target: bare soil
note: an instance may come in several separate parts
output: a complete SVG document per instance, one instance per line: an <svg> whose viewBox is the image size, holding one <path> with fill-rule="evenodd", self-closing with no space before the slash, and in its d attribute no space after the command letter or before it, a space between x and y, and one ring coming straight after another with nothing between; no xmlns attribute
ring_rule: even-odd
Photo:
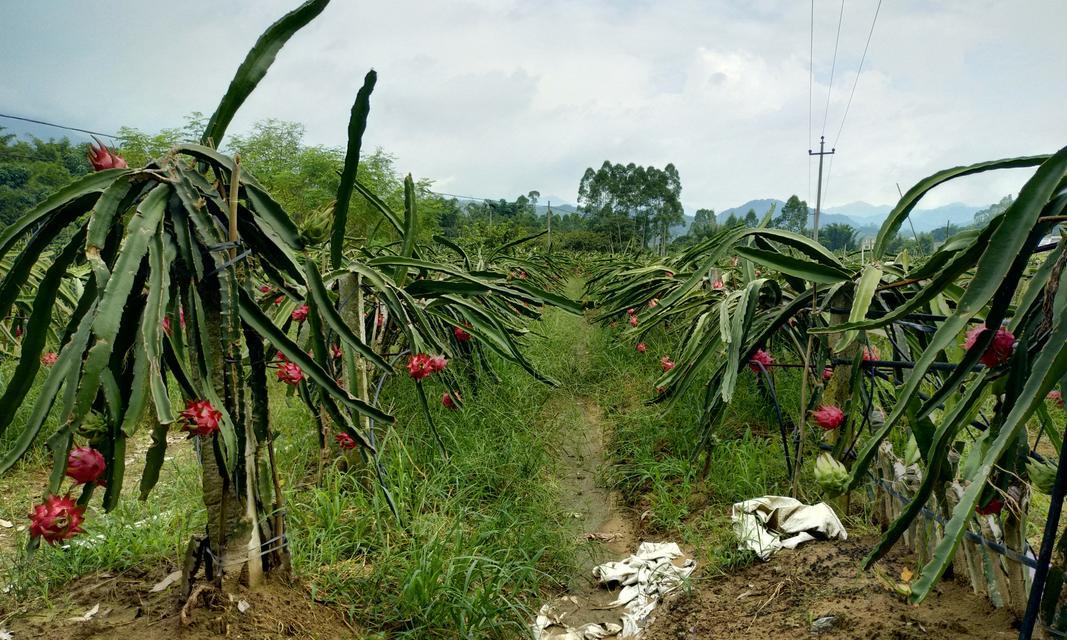
<svg viewBox="0 0 1067 640"><path fill-rule="evenodd" d="M350 626L331 608L314 603L308 593L298 585L272 583L254 591L222 594L212 589L203 591L185 607L179 600L177 582L161 592L152 593L152 587L164 578L164 573L127 572L119 575L101 574L81 578L64 592L55 596L50 608L12 619L3 624L15 639L112 640L118 638L133 640L204 640L222 638L241 640L276 640L292 638L315 640L346 640L365 636Z"/></svg>
<svg viewBox="0 0 1067 640"><path fill-rule="evenodd" d="M920 606L909 605L873 573L859 571L860 561L877 540L869 537L839 542L812 542L793 551L783 550L766 563L759 562L729 575L698 577L691 591L673 596L653 613L655 619L645 632L644 640L667 640L785 638L812 637L834 639L895 640L936 638L945 640L1017 638L1014 616L1005 609L995 609L986 599L975 596L967 586L946 580ZM914 567L914 561L901 551L878 563L885 575L899 582L906 567Z"/></svg>

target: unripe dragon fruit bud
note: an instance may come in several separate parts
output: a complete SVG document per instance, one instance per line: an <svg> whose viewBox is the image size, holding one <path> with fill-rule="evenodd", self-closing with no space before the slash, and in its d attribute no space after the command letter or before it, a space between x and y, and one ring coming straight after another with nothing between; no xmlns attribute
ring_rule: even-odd
<svg viewBox="0 0 1067 640"><path fill-rule="evenodd" d="M904 461L906 466L910 466L918 463L921 459L921 454L918 448L918 445L914 435L911 435L905 447L905 452Z"/></svg>
<svg viewBox="0 0 1067 640"><path fill-rule="evenodd" d="M629 324L633 327L637 327L639 323L639 321L637 315L630 315L629 318Z"/></svg>
<svg viewBox="0 0 1067 640"><path fill-rule="evenodd" d="M50 367L56 364L58 360L58 353L51 351L45 354L41 357L41 361L44 366Z"/></svg>
<svg viewBox="0 0 1067 640"><path fill-rule="evenodd" d="M843 424L845 416L842 410L836 406L832 405L823 405L810 413L817 426L827 431L835 430Z"/></svg>
<svg viewBox="0 0 1067 640"><path fill-rule="evenodd" d="M849 483L849 471L828 452L822 452L816 461L814 473L817 484L831 497L843 494L847 491Z"/></svg>
<svg viewBox="0 0 1067 640"><path fill-rule="evenodd" d="M84 484L99 481L106 468L105 459L101 453L92 447L76 447L69 453L67 462L66 475L71 478L78 484Z"/></svg>
<svg viewBox="0 0 1067 640"><path fill-rule="evenodd" d="M296 322L301 323L305 321L307 317L309 312L309 308L307 304L303 304L298 307L292 311L291 315L291 319Z"/></svg>
<svg viewBox="0 0 1067 640"><path fill-rule="evenodd" d="M1010 358L1013 352L1015 340L1014 334L1000 326L996 331L992 342L978 360L987 367L994 367L1004 363ZM986 325L980 325L967 332L964 347L968 352L974 345L983 332L987 330Z"/></svg>
<svg viewBox="0 0 1067 640"><path fill-rule="evenodd" d="M862 356L862 362L879 360L880 358L877 348L872 345L868 345L863 347Z"/></svg>
<svg viewBox="0 0 1067 640"><path fill-rule="evenodd" d="M461 327L453 327L453 331L455 339L460 342L468 342L471 338L471 334Z"/></svg>
<svg viewBox="0 0 1067 640"><path fill-rule="evenodd" d="M343 352L342 348L338 345L331 345L330 350L332 359L341 359L343 356Z"/></svg>
<svg viewBox="0 0 1067 640"><path fill-rule="evenodd" d="M1064 400L1061 391L1057 390L1052 390L1047 395L1047 399L1052 401L1056 403L1060 408L1064 408Z"/></svg>
<svg viewBox="0 0 1067 640"><path fill-rule="evenodd" d="M1041 462L1031 457L1027 462L1026 466L1027 474L1034 489L1039 492L1047 495L1051 494L1055 483L1058 466L1048 461Z"/></svg>
<svg viewBox="0 0 1067 640"><path fill-rule="evenodd" d="M638 342L635 348L638 353L645 353L647 350L647 345L642 342Z"/></svg>
<svg viewBox="0 0 1067 640"><path fill-rule="evenodd" d="M677 365L669 356L665 355L660 360L662 370L665 373L670 371Z"/></svg>
<svg viewBox="0 0 1067 640"><path fill-rule="evenodd" d="M823 369L822 374L822 379L824 382L828 381L832 378L833 374L833 368L828 366Z"/></svg>
<svg viewBox="0 0 1067 640"><path fill-rule="evenodd" d="M111 151L107 146L94 137L95 144L90 143L87 157L94 171L100 171L108 169L121 168L127 168L127 164L125 160Z"/></svg>
<svg viewBox="0 0 1067 640"><path fill-rule="evenodd" d="M61 497L53 495L46 498L44 502L35 506L33 512L29 515L31 522L29 531L32 538L40 537L50 544L69 539L83 531L80 527L84 519L84 507L78 507L73 499L68 496Z"/></svg>

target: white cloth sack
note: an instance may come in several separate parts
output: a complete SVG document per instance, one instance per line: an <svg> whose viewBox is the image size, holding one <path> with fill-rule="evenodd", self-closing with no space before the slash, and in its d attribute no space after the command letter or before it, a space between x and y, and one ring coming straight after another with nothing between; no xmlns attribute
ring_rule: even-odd
<svg viewBox="0 0 1067 640"><path fill-rule="evenodd" d="M534 640L597 640L608 637L634 638L639 635L649 616L663 596L678 588L695 570L696 564L693 559L685 559L679 567L673 560L685 557L677 543L663 543L643 542L634 554L620 561L608 562L594 567L592 572L601 587L608 588L622 587L617 598L604 608L605 620L572 628L565 622L566 612L562 611L564 601L578 605L573 596L566 596L554 605L547 604L542 607L533 625ZM610 621L619 620L621 625Z"/></svg>
<svg viewBox="0 0 1067 640"><path fill-rule="evenodd" d="M778 496L765 496L733 504L731 517L734 532L739 542L738 549L752 549L762 560L768 560L774 553L783 548L792 549L805 542L817 539L847 539L847 532L831 507L824 503L806 505L790 497Z"/></svg>

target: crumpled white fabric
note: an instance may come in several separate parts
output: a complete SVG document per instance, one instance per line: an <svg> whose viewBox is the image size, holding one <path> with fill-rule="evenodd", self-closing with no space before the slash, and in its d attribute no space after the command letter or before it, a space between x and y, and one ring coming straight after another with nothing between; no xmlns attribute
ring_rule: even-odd
<svg viewBox="0 0 1067 640"><path fill-rule="evenodd" d="M547 604L542 607L533 626L534 640L598 640L611 637L634 638L639 635L649 616L663 596L678 588L695 570L696 564L693 559L685 559L680 567L675 564L673 559L685 557L677 543L659 543L645 542L640 544L637 552L623 560L605 563L595 567L592 572L599 585L606 588L622 587L617 598L606 607L606 617L618 618L622 624L607 622L587 624L577 628L567 626L562 619L568 614L560 611L560 607ZM567 596L564 600L577 603L573 597Z"/></svg>
<svg viewBox="0 0 1067 640"><path fill-rule="evenodd" d="M767 560L781 548L792 549L805 542L817 539L830 539L847 540L847 532L832 508L826 504L806 505L790 497L778 496L765 496L733 504L731 517L734 532L739 541L738 549L751 549L762 559Z"/></svg>

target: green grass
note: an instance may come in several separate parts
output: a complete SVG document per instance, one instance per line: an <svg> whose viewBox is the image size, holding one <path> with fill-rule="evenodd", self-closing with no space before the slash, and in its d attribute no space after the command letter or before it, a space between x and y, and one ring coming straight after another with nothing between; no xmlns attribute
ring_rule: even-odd
<svg viewBox="0 0 1067 640"><path fill-rule="evenodd" d="M319 476L316 425L304 406L279 391L272 399L272 420L278 432L277 448L287 500L288 522L294 569L316 600L336 606L363 628L397 638L512 638L522 635L543 597L565 585L574 570L579 542L563 514L554 478L554 443L563 424L543 418L540 411L553 390L536 381L518 367L492 358L499 383L483 376L480 390L464 390L464 411L451 413L434 402L444 388L433 382L427 390L434 416L450 455L443 460L420 411L415 390L406 376L390 379L381 394L386 409L398 418L394 426L378 430L383 468L400 517L394 517L368 470L355 455L327 466ZM206 515L200 498L198 465L187 441L174 438L160 482L148 502L137 501L135 486L125 496L120 507L109 515L92 506L87 513L86 532L66 548L43 548L31 556L22 551L28 539L24 530L0 548L0 574L9 589L0 596L0 621L11 614L52 605L57 590L84 574L151 568L164 572L176 569L190 536L202 532ZM584 328L579 320L551 310L546 320L533 328L545 337L529 339L531 360L564 382L573 382L573 369L557 357ZM13 498L0 505L0 516L21 525L44 485L49 460L37 450L0 481L0 489ZM128 468L128 482L137 481L140 463ZM132 455L143 458L143 448L131 443Z"/></svg>
<svg viewBox="0 0 1067 640"><path fill-rule="evenodd" d="M630 337L551 310L527 340L529 357L540 370L562 383L558 390L537 382L518 367L492 359L499 382L482 375L479 389L463 389L463 412L448 412L436 402L444 387L432 378L426 393L449 456L443 459L420 411L414 387L404 375L388 379L380 398L397 423L377 431L386 481L399 512L399 521L389 509L370 470L355 456L336 459L320 471L315 421L303 405L277 388L272 404L294 570L316 600L337 607L363 629L392 638L521 638L541 601L568 583L577 570L581 548L555 481L559 435L583 419L575 401L582 396L599 402L609 437L609 466L603 477L639 515L646 535L680 540L697 549L703 566L715 573L748 563L752 555L737 551L730 531L729 506L738 500L786 490L786 473L773 413L749 374L741 376L735 402L719 430L707 478L700 478L701 464L693 464L700 437L701 391L695 390L664 415L661 405L646 405L660 371L659 356L669 353L670 341L658 331L645 338L649 352L638 354ZM0 621L18 609L50 605L57 590L81 575L156 567L161 573L175 569L190 537L203 531L205 515L200 499L199 468L187 441L174 437L159 485L148 502L137 502L135 486L111 515L90 508L83 542L64 548L43 548L31 558L20 550L26 543L25 531L0 552L0 573L12 588L0 597ZM0 482L0 491L13 498L0 505L0 516L20 524L42 488L48 460L36 451ZM131 444L130 484L136 483L145 444L143 434ZM788 371L777 377L783 396L795 393Z"/></svg>
<svg viewBox="0 0 1067 640"><path fill-rule="evenodd" d="M644 355L634 350L635 339L626 332L605 330L597 334L596 346L591 350L593 377L598 381L593 391L604 407L606 416L613 428L610 449L612 465L606 472L607 480L639 515L647 532L664 536L680 536L681 540L697 549L706 571L716 572L736 567L751 561L751 554L738 551L730 528L729 511L734 502L770 493L788 492L786 468L773 410L759 392L752 375L741 374L734 401L718 429L707 478L700 478L704 459L697 455L701 436L702 389L692 390L665 413L662 405L646 403L654 396L654 382L661 373L659 358L670 353L673 341L658 329L642 338L649 348ZM780 394L790 398L795 384L789 372L776 376Z"/></svg>

